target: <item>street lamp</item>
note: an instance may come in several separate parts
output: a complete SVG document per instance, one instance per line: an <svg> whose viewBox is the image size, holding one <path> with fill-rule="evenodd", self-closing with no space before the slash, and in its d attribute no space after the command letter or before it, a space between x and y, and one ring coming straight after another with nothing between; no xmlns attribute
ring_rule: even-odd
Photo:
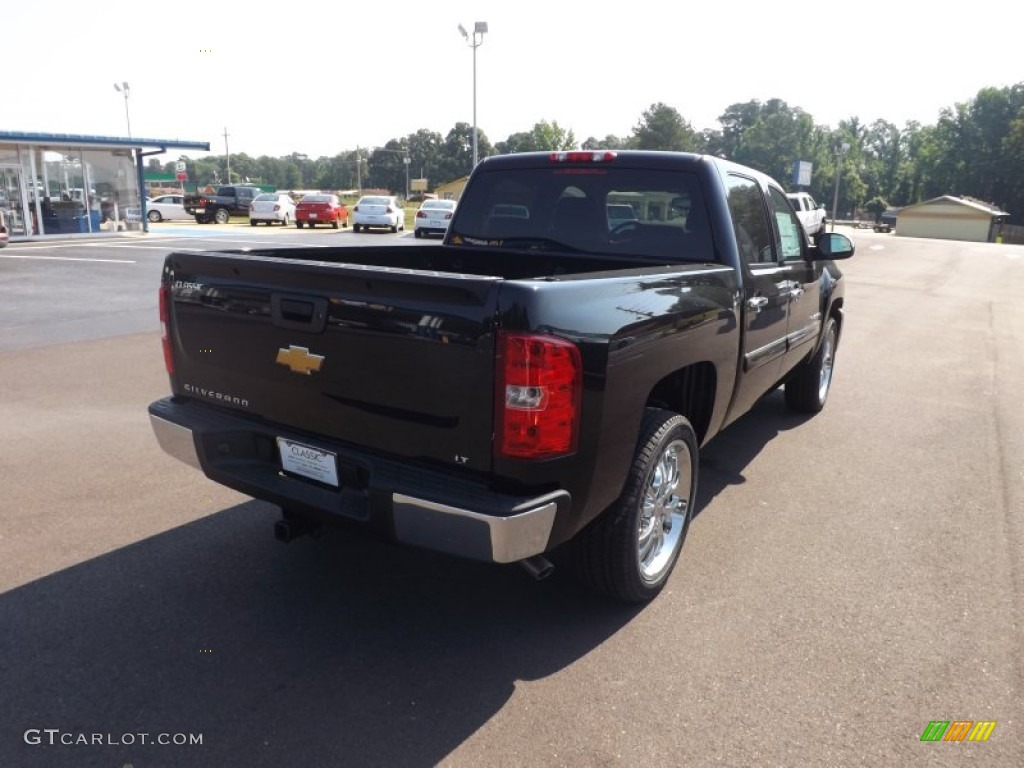
<svg viewBox="0 0 1024 768"><path fill-rule="evenodd" d="M842 159L850 148L850 143L843 142L837 150L836 171L836 175L834 191L834 198L832 212L832 226L831 231L834 232L837 215L838 199L841 170Z"/></svg>
<svg viewBox="0 0 1024 768"><path fill-rule="evenodd" d="M471 39L466 29L459 23L458 30L473 50L473 168L479 161L478 153L477 109L476 82L476 50L482 43L484 34L488 32L488 23L479 21L475 23Z"/></svg>
<svg viewBox="0 0 1024 768"><path fill-rule="evenodd" d="M129 84L125 82L120 83L122 84L114 83L114 89L123 94L125 103L125 108L128 133L128 138L131 139L131 132L129 111L128 107L129 89Z"/></svg>

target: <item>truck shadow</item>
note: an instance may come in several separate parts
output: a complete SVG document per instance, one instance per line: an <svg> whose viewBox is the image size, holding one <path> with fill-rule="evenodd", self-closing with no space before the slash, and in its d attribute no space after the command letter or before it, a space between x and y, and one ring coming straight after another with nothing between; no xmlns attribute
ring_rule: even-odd
<svg viewBox="0 0 1024 768"><path fill-rule="evenodd" d="M797 427L808 421L809 415L792 412L785 404L783 393L780 389L770 393L757 402L751 410L710 441L701 451L700 470L695 517L708 507L717 495L730 486L746 482L743 472L768 443L783 432Z"/></svg>
<svg viewBox="0 0 1024 768"><path fill-rule="evenodd" d="M0 766L171 766L435 766L504 707L520 680L542 679L580 659L628 623L641 609L604 602L563 578L535 585L518 566L488 566L339 533L282 545L271 537L277 509L253 500L49 576L0 596L0 667L2 674ZM26 743L26 730L47 728L115 743L72 745ZM143 745L139 734L202 734L202 745L170 746Z"/></svg>

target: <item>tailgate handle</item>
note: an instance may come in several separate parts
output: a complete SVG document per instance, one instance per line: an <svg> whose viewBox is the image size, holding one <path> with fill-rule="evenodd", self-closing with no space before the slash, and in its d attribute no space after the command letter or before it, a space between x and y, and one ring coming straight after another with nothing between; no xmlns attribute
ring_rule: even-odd
<svg viewBox="0 0 1024 768"><path fill-rule="evenodd" d="M319 298L273 294L271 298L272 319L275 326L291 330L298 330L319 333L323 331L326 325L327 311L327 300Z"/></svg>

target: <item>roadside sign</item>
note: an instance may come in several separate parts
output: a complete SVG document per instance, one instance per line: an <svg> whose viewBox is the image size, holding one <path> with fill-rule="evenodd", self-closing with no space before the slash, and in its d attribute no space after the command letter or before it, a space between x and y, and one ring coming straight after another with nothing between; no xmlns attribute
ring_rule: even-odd
<svg viewBox="0 0 1024 768"><path fill-rule="evenodd" d="M179 174L186 172L186 163L183 161L176 161L176 172Z"/></svg>
<svg viewBox="0 0 1024 768"><path fill-rule="evenodd" d="M177 180L181 181L185 181L187 178L187 174L183 172L178 172L176 176Z"/></svg>

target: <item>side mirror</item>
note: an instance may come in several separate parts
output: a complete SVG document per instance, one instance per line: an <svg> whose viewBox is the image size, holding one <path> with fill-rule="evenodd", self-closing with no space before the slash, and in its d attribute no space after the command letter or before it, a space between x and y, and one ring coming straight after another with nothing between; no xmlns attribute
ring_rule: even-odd
<svg viewBox="0 0 1024 768"><path fill-rule="evenodd" d="M844 234L834 233L820 233L815 240L815 249L817 253L812 255L812 260L829 260L846 259L852 257L855 251L854 243Z"/></svg>

